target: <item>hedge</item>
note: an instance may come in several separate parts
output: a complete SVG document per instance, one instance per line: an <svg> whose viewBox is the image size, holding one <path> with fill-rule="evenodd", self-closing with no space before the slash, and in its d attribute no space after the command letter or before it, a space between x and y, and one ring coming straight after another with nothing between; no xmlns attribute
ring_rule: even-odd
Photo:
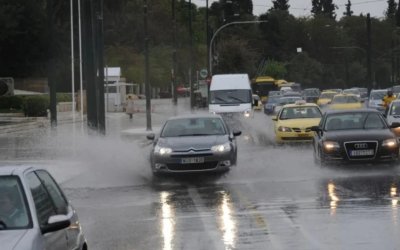
<svg viewBox="0 0 400 250"><path fill-rule="evenodd" d="M25 116L29 116L33 117L40 116L47 116L47 111L49 108L50 102L48 93L41 95L26 95L10 96L0 97L0 112L24 112ZM57 102L68 102L72 101L72 97L70 93L57 93Z"/></svg>
<svg viewBox="0 0 400 250"><path fill-rule="evenodd" d="M25 114L25 116L37 117L38 116L47 116L47 111L49 108L50 101L48 95L36 95L32 96L26 96L24 102L23 106L23 110Z"/></svg>

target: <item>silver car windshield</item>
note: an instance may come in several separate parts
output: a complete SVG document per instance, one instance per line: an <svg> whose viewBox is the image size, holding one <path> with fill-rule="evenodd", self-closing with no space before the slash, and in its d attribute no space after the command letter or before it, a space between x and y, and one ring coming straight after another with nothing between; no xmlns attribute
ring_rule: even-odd
<svg viewBox="0 0 400 250"><path fill-rule="evenodd" d="M180 119L174 119L166 122L161 134L161 137L171 137L192 136L201 136L218 135L222 135L226 134L226 131L223 122L220 118L184 118Z"/></svg>
<svg viewBox="0 0 400 250"><path fill-rule="evenodd" d="M24 194L22 190L21 185L16 176L1 176L0 179L0 230L6 230L21 229L30 228L32 223L31 222L26 203L26 199L24 199Z"/></svg>
<svg viewBox="0 0 400 250"><path fill-rule="evenodd" d="M375 113L369 113L366 112L362 113L355 113L335 114L329 115L326 119L324 130L327 131L340 130L363 129L386 129L387 127L386 123L383 120L379 114Z"/></svg>

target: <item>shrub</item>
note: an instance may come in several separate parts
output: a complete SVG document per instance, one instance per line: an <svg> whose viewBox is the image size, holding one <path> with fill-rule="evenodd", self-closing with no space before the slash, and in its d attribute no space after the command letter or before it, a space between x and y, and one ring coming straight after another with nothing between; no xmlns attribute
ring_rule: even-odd
<svg viewBox="0 0 400 250"><path fill-rule="evenodd" d="M56 97L57 101L57 103L62 102L72 102L72 97L71 93L57 93Z"/></svg>
<svg viewBox="0 0 400 250"><path fill-rule="evenodd" d="M49 96L47 95L37 95L33 96L26 96L24 101L23 110L25 114L25 116L33 116L31 117L40 116L47 116L47 109L49 109L49 103L50 105Z"/></svg>
<svg viewBox="0 0 400 250"><path fill-rule="evenodd" d="M23 101L24 97L22 96L7 96L3 97L0 97L0 109L2 110L6 110L10 111L11 110L15 110L19 111L22 110L23 106Z"/></svg>

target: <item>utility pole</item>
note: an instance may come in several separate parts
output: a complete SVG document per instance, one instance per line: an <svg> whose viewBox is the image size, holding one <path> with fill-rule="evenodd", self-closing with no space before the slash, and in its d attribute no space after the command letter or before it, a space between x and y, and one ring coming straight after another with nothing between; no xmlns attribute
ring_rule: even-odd
<svg viewBox="0 0 400 250"><path fill-rule="evenodd" d="M367 83L369 88L371 89L373 88L372 69L372 64L371 66L372 58L372 50L371 31L371 22L370 13L368 13L367 16L366 24L367 34Z"/></svg>
<svg viewBox="0 0 400 250"><path fill-rule="evenodd" d="M87 94L87 123L89 128L93 130L98 130L98 120L96 90L96 77L97 73L96 60L97 62L96 53L95 30L94 11L93 0L83 0L83 4L82 8L83 14L83 47L84 55L83 59Z"/></svg>
<svg viewBox="0 0 400 250"><path fill-rule="evenodd" d="M55 68L55 64L54 33L54 24L55 22L54 17L55 13L54 6L54 0L47 0L46 8L47 13L48 43L48 63L47 68L48 78L48 82L50 93L50 113L51 127L54 128L57 126L57 118L56 101L57 103L56 96L56 82L54 73L55 71L54 66Z"/></svg>
<svg viewBox="0 0 400 250"><path fill-rule="evenodd" d="M148 9L147 0L143 0L144 6L144 25L145 45L145 74L144 78L145 82L146 107L146 128L147 132L152 130L151 121L151 95L150 91L149 72L149 51L148 44L149 40L148 35L148 22L147 24L148 16Z"/></svg>
<svg viewBox="0 0 400 250"><path fill-rule="evenodd" d="M172 87L173 103L176 107L177 103L177 93L176 74L176 60L177 60L176 56L177 50L176 28L176 24L175 5L175 1L177 0L172 0L172 7L171 5L172 11L173 31L173 45L172 64L172 70L171 74L172 82Z"/></svg>
<svg viewBox="0 0 400 250"><path fill-rule="evenodd" d="M193 63L193 40L192 21L192 15L191 0L189 0L189 28L190 46L190 56L189 71L189 75L190 93L190 107L192 111L194 107L194 103L193 85L192 77Z"/></svg>
<svg viewBox="0 0 400 250"><path fill-rule="evenodd" d="M103 0L97 0L97 30L96 34L97 48L97 70L98 74L97 78L96 97L97 101L98 127L99 132L104 135L105 133L105 118L104 83L104 52L103 54L104 49L103 28Z"/></svg>
<svg viewBox="0 0 400 250"><path fill-rule="evenodd" d="M207 51L209 51L209 36L210 38L209 31L209 2L210 1L206 0L206 41ZM209 62L210 60L208 52L207 55L207 69L211 68L210 67Z"/></svg>

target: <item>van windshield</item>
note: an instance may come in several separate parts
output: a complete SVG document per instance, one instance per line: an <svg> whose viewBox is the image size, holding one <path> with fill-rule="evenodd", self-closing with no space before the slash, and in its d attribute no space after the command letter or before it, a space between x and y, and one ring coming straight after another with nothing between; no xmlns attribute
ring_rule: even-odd
<svg viewBox="0 0 400 250"><path fill-rule="evenodd" d="M246 89L236 89L234 90L220 90L210 91L210 103L213 104L232 104L251 103L252 101L252 95L250 90Z"/></svg>

